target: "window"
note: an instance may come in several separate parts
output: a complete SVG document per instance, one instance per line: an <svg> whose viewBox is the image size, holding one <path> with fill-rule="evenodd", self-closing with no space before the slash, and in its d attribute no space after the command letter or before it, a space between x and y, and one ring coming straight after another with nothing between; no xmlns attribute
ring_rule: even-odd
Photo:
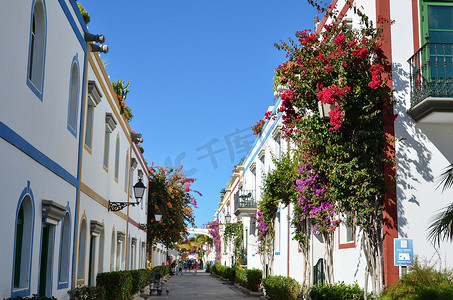
<svg viewBox="0 0 453 300"><path fill-rule="evenodd" d="M33 229L34 221L34 215L33 200L28 192L29 187L28 185L21 196L21 200L17 211L15 231L14 254L13 263L14 261L13 288L12 297L21 296L25 296L30 294L30 271L32 260Z"/></svg>
<svg viewBox="0 0 453 300"><path fill-rule="evenodd" d="M46 21L45 6L43 0L36 0L33 5L31 22L30 35L29 57L28 64L27 84L38 97L42 100L43 83L44 75L45 46L46 44Z"/></svg>
<svg viewBox="0 0 453 300"><path fill-rule="evenodd" d="M452 57L453 53L451 43L453 39L453 8L452 3L437 1L439 2L428 1L424 0L421 6L421 20L422 44L429 42L429 54L422 58L429 63L430 73L431 77L438 78L453 78Z"/></svg>
<svg viewBox="0 0 453 300"><path fill-rule="evenodd" d="M66 213L63 219L61 231L60 248L59 271L59 288L68 287L69 278L70 248L70 217L68 213Z"/></svg>
<svg viewBox="0 0 453 300"><path fill-rule="evenodd" d="M90 101L88 97L87 110L86 117L85 136L85 144L87 148L91 150L92 148L93 129L94 111L94 106Z"/></svg>
<svg viewBox="0 0 453 300"><path fill-rule="evenodd" d="M104 160L103 165L105 170L108 171L109 159L110 138L110 135L116 127L116 122L114 118L113 117L112 113L106 113L106 121L104 145Z"/></svg>
<svg viewBox="0 0 453 300"><path fill-rule="evenodd" d="M111 272L115 270L115 236L115 231L112 231L111 243L111 247L110 264L110 270Z"/></svg>
<svg viewBox="0 0 453 300"><path fill-rule="evenodd" d="M356 247L355 246L355 218L353 213L348 214L340 216L341 220L338 232L339 232L339 249L352 248Z"/></svg>
<svg viewBox="0 0 453 300"><path fill-rule="evenodd" d="M276 159L280 159L281 157L281 140L280 136L278 136L275 141L275 157Z"/></svg>
<svg viewBox="0 0 453 300"><path fill-rule="evenodd" d="M83 218L80 230L79 240L78 257L78 264L77 279L80 280L84 280L85 272L85 261L86 247L87 233L87 229L86 220L84 219Z"/></svg>
<svg viewBox="0 0 453 300"><path fill-rule="evenodd" d="M120 145L119 134L116 139L115 156L115 166L114 175L116 182L118 182L119 168L119 157Z"/></svg>
<svg viewBox="0 0 453 300"><path fill-rule="evenodd" d="M78 65L75 57L72 64L70 79L69 103L68 114L68 129L75 137L77 133L77 122L78 108L79 86L79 72Z"/></svg>
<svg viewBox="0 0 453 300"><path fill-rule="evenodd" d="M110 132L107 125L105 129L105 133L104 154L104 160L103 165L106 170L108 170L109 156L110 135Z"/></svg>
<svg viewBox="0 0 453 300"><path fill-rule="evenodd" d="M100 273L104 272L103 267L104 255L104 229L103 229L100 234L99 243L99 254L98 269L98 273Z"/></svg>
<svg viewBox="0 0 453 300"><path fill-rule="evenodd" d="M100 91L97 86L96 82L92 80L88 80L88 92L86 113L85 136L85 145L88 150L92 149L93 130L94 120L94 110L97 105L101 102L102 95Z"/></svg>
<svg viewBox="0 0 453 300"><path fill-rule="evenodd" d="M354 219L352 215L348 215L346 225L346 242L354 242Z"/></svg>

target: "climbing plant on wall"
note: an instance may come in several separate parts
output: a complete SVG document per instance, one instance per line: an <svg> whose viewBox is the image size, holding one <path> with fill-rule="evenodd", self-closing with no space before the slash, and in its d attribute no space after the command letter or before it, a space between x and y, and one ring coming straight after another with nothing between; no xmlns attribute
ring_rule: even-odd
<svg viewBox="0 0 453 300"><path fill-rule="evenodd" d="M238 222L234 223L228 223L225 225L224 238L226 243L232 242L233 244L233 250L234 256L236 260L236 264L238 265L240 264L240 260L242 256L243 238L243 226L242 222Z"/></svg>

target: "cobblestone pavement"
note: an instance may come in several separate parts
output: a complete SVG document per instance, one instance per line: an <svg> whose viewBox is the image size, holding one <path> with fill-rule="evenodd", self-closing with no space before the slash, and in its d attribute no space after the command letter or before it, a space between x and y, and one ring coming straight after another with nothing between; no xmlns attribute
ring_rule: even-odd
<svg viewBox="0 0 453 300"><path fill-rule="evenodd" d="M230 299L235 300L247 298L254 299L249 296L244 294L235 288L233 284L225 282L215 278L208 273L199 270L195 277L193 271L189 272L183 272L183 275L176 275L171 277L164 285L162 295L159 296L154 293L146 299L150 300L162 298L163 299L199 299L203 300L208 299ZM168 295L165 291L169 291Z"/></svg>

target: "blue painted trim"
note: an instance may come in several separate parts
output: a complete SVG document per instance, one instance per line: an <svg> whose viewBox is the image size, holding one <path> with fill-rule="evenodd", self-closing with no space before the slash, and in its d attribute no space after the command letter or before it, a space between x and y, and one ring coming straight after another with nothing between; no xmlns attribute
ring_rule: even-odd
<svg viewBox="0 0 453 300"><path fill-rule="evenodd" d="M276 120L273 120L274 122L268 131L266 135L263 139L260 145L257 149L253 156L252 156L250 160L246 166L244 170L244 174L247 171L254 159L263 145L266 141L268 137L271 133L275 127L279 120L282 115L282 112L280 112L277 116ZM248 153L247 157L250 157L250 155L253 151L254 148L255 150L255 145L258 143L259 139L257 139L249 154ZM268 120L263 128L264 131L264 129L267 125L270 120Z"/></svg>
<svg viewBox="0 0 453 300"><path fill-rule="evenodd" d="M80 32L74 19L69 9L69 8L64 0L58 0L62 9L66 16L81 46L86 53L87 49L87 44L84 39L81 32ZM75 1L74 1L69 0L72 5L73 9L84 32L88 32L88 30L85 24Z"/></svg>
<svg viewBox="0 0 453 300"><path fill-rule="evenodd" d="M282 112L280 112L277 116L275 120L273 120L274 122L272 126L268 132L266 136L263 140L259 148L258 149L260 149L270 133L278 122L281 116L282 116ZM258 142L260 136L256 136L258 137L255 139L254 145L251 148L247 156L245 157L250 157L251 153L252 155L253 150ZM258 152L258 150L257 151L247 165L244 170L244 174L246 172L254 158ZM278 101L274 106L272 113L276 113L275 112L281 101L281 99L280 97ZM270 120L267 120L261 132L263 132Z"/></svg>
<svg viewBox="0 0 453 300"><path fill-rule="evenodd" d="M47 17L45 0L41 0L43 4L44 11L45 27L44 40L43 59L42 76L41 91L30 81L29 76L30 65L31 43L32 30L33 20L33 13L36 2L36 0L33 0L31 11L30 23L29 46L28 58L26 78L26 84L31 90L38 98L42 103L43 99L43 92L45 76L45 62L46 54L47 32Z"/></svg>
<svg viewBox="0 0 453 300"><path fill-rule="evenodd" d="M85 32L89 32L89 31L86 24L85 23L84 19L83 21L83 16L81 14L77 4L76 1L69 1L74 10L78 20L81 26L84 31Z"/></svg>
<svg viewBox="0 0 453 300"><path fill-rule="evenodd" d="M69 90L68 105L67 124L67 128L76 139L77 137L77 130L78 114L78 110L80 94L80 71L78 59L78 53L76 53L72 60L70 70ZM75 116L75 120L76 122L75 127L77 128L72 128L69 122L70 118L71 108L71 91L73 78L72 77L72 72L74 65L75 64L77 68L77 80L78 78L77 86L77 90L76 103L77 101Z"/></svg>
<svg viewBox="0 0 453 300"><path fill-rule="evenodd" d="M27 186L23 189L19 198L18 204L16 209L16 213L14 233L13 261L12 271L11 288L11 298L29 296L30 294L31 276L33 252L34 225L35 207L34 203L34 199L32 191L30 187L30 181L27 181ZM16 239L17 219L19 210L26 195L30 196L32 207L32 218L31 222L32 222L30 254L29 274L28 279L28 288L22 289L17 289L14 292L14 275L15 267Z"/></svg>
<svg viewBox="0 0 453 300"><path fill-rule="evenodd" d="M64 220L61 225L60 244L59 256L58 261L58 275L57 288L58 290L66 288L68 288L68 284L70 277L69 278L69 273L70 267L69 269L70 260L70 256L71 244L68 245L68 260L67 262L68 266L67 275L68 281L64 282L60 282L60 274L61 266L62 260L61 262L62 250L62 246L63 238L64 230L63 232ZM69 223L69 233L70 235L72 231L71 228L71 213L70 211L69 200L66 206L67 210L65 215L64 218L68 217ZM71 241L70 236L69 238L69 244Z"/></svg>
<svg viewBox="0 0 453 300"><path fill-rule="evenodd" d="M52 172L66 181L70 184L77 188L79 183L77 179L61 166L36 148L15 132L5 124L0 121L0 138L2 138L11 144L42 165Z"/></svg>

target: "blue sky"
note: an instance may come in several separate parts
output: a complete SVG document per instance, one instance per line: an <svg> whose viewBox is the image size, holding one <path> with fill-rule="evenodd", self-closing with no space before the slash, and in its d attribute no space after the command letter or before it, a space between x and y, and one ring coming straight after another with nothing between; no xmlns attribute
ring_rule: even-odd
<svg viewBox="0 0 453 300"><path fill-rule="evenodd" d="M224 0L167 0L163 1L149 0L120 1L116 0L79 0L92 18L88 26L91 33L105 35L110 52L102 57L108 61L107 72L111 79L130 81L130 92L125 100L135 116L129 125L136 131L143 134L144 156L149 163L170 167L183 163L187 176L198 178L192 187L204 195L197 198L199 208L195 210L196 224L199 228L212 219L220 199L220 191L231 178L233 167L247 154L255 138L250 127L263 117L268 107L273 104L272 78L278 65L285 60L286 53L274 48L273 43L293 37L296 30L313 29L316 12L305 0Z"/></svg>

